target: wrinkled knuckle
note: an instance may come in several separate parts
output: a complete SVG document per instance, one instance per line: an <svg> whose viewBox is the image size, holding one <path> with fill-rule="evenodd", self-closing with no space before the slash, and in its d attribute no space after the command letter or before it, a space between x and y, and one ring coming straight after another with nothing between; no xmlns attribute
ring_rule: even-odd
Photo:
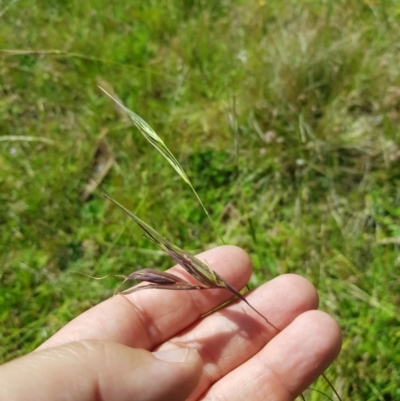
<svg viewBox="0 0 400 401"><path fill-rule="evenodd" d="M99 358L103 357L106 353L107 344L104 342L105 341L88 339L89 340L83 340L78 343L78 347L79 347L82 354L85 354L90 357L94 357Z"/></svg>

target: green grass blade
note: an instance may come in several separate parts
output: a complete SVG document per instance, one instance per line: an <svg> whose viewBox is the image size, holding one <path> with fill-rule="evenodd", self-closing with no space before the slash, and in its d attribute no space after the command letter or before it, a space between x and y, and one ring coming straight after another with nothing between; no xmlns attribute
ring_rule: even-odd
<svg viewBox="0 0 400 401"><path fill-rule="evenodd" d="M219 231L198 194L178 161L163 141L150 126L150 125L138 115L125 106L117 99L100 86L99 87L100 89L128 114L135 125L145 138L148 141L156 148L180 176L189 186L197 199L208 218L213 228L216 232L223 243L224 241Z"/></svg>

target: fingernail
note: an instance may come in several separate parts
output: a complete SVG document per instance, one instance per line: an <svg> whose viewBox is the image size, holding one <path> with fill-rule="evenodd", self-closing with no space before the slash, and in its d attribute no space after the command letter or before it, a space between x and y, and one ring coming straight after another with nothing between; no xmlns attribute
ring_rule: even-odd
<svg viewBox="0 0 400 401"><path fill-rule="evenodd" d="M176 349L163 350L161 351L153 352L153 355L157 358L164 361L169 362L185 362L187 358L188 354L190 350L186 348L178 348Z"/></svg>

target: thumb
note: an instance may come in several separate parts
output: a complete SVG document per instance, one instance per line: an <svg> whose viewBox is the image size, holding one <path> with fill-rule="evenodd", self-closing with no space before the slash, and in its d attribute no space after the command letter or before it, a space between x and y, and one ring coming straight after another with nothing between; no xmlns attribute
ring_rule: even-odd
<svg viewBox="0 0 400 401"><path fill-rule="evenodd" d="M97 400L108 401L130 401L185 400L195 388L200 378L202 367L202 362L196 350L188 349L176 349L152 353L142 349L133 349L120 344L91 340L86 340L36 352L0 366L0 399L18 401L28 400L53 401L73 400L80 401L93 401Z"/></svg>

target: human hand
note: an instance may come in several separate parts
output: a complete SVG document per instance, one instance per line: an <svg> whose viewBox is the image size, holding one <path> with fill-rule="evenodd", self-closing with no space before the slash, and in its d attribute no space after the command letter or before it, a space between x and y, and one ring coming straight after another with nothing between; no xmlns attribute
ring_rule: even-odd
<svg viewBox="0 0 400 401"><path fill-rule="evenodd" d="M225 290L182 291L166 290L145 290L126 295L117 295L92 308L69 323L34 352L0 367L0 400L81 401L95 401L218 400L269 400L286 401L293 400L322 373L339 353L341 344L341 335L338 325L329 315L315 310L318 305L318 296L313 286L305 279L296 275L281 275L246 295L247 300L281 331L277 332L243 302L237 301L203 319L199 318L230 298L232 294ZM251 274L251 265L248 255L237 247L223 246L201 254L199 258L204 260L235 288L243 288ZM170 270L190 282L195 282L181 267L175 267Z"/></svg>

